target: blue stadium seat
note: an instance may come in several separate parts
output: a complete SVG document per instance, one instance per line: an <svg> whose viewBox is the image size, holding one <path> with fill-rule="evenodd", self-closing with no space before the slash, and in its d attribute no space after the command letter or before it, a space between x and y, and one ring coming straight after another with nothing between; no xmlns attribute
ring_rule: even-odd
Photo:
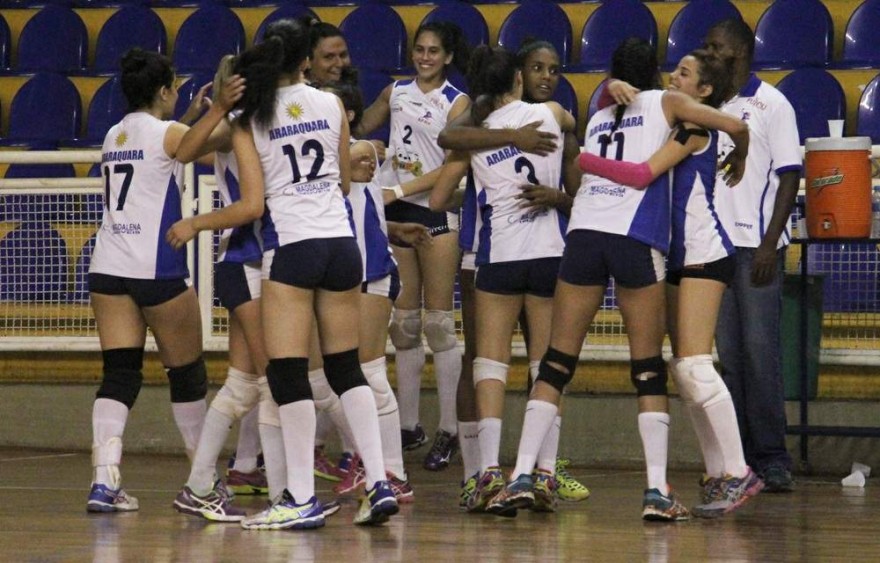
<svg viewBox="0 0 880 563"><path fill-rule="evenodd" d="M588 109L587 122L598 110L598 103L602 92L606 85L609 80L605 79L599 84L591 95L590 100L588 105Z"/></svg>
<svg viewBox="0 0 880 563"><path fill-rule="evenodd" d="M359 69L359 86L361 90L365 107L369 107L376 99L385 87L389 85L393 80L391 76L384 72L367 69ZM384 140L387 144L390 132L389 124L387 123L365 136L366 138Z"/></svg>
<svg viewBox="0 0 880 563"><path fill-rule="evenodd" d="M199 89L206 84L212 82L214 77L214 71L193 74L178 88L178 100L176 104L173 119L178 120L182 117L188 108Z"/></svg>
<svg viewBox="0 0 880 563"><path fill-rule="evenodd" d="M266 27L273 22L282 19L296 19L307 16L316 19L320 20L317 14L312 10L300 3L292 2L283 4L277 9L272 12L261 22L256 31L254 37L254 43L260 43L265 33Z"/></svg>
<svg viewBox="0 0 880 563"><path fill-rule="evenodd" d="M14 96L10 109L8 137L2 141L4 145L56 146L60 141L74 139L79 135L81 118L81 101L78 91L71 81L62 75L51 73L38 73L22 86Z"/></svg>
<svg viewBox="0 0 880 563"><path fill-rule="evenodd" d="M499 29L498 44L503 47L514 52L518 50L526 38L531 37L547 41L554 45L562 60L563 65L567 65L571 59L572 30L567 14L557 4L548 0L523 0L519 6L512 11L502 23Z"/></svg>
<svg viewBox="0 0 880 563"><path fill-rule="evenodd" d="M176 37L173 54L173 63L180 73L204 71L213 73L222 57L227 54L238 54L245 46L245 35L243 26L237 16L230 9L220 5L205 4L190 15L183 23Z"/></svg>
<svg viewBox="0 0 880 563"><path fill-rule="evenodd" d="M65 73L82 70L85 66L88 49L88 40L86 27L80 17L69 7L57 5L47 5L34 15L25 25L19 37L17 53L18 58L15 69L19 72L35 72L44 71Z"/></svg>
<svg viewBox="0 0 880 563"><path fill-rule="evenodd" d="M0 71L4 71L10 69L11 41L11 32L5 19L0 14Z"/></svg>
<svg viewBox="0 0 880 563"><path fill-rule="evenodd" d="M827 123L828 119L844 119L846 112L845 96L842 87L832 75L823 69L813 68L802 68L794 71L783 78L776 86L788 99L795 110L801 145L810 137L827 137L829 132Z"/></svg>
<svg viewBox="0 0 880 563"><path fill-rule="evenodd" d="M69 263L66 244L60 234L46 222L28 222L22 224L5 236L0 242L0 301L37 302L58 303L68 301L68 273Z"/></svg>
<svg viewBox="0 0 880 563"><path fill-rule="evenodd" d="M120 60L123 54L133 47L140 47L145 50L165 53L167 40L164 24L157 14L146 6L138 5L130 5L122 8L115 12L102 27L96 40L95 57L93 68L98 72L115 72L119 70Z"/></svg>
<svg viewBox="0 0 880 563"><path fill-rule="evenodd" d="M628 37L638 37L646 40L656 47L658 40L657 24L651 11L639 0L607 0L586 20L581 36L580 58L577 65L571 69L585 72L609 69L613 52Z"/></svg>
<svg viewBox="0 0 880 563"><path fill-rule="evenodd" d="M709 29L721 20L732 18L742 18L739 10L729 0L690 0L676 15L670 24L668 32L666 60L663 66L667 71L675 68L682 57L703 45L705 37Z"/></svg>
<svg viewBox="0 0 880 563"><path fill-rule="evenodd" d="M406 66L407 38L405 26L400 16L390 7L380 4L367 3L359 6L344 18L339 27L346 39L353 64L358 67L393 72Z"/></svg>
<svg viewBox="0 0 880 563"><path fill-rule="evenodd" d="M446 2L439 3L437 7L427 14L420 24L438 21L446 21L455 23L461 28L468 42L472 48L482 44L489 44L489 32L487 23L481 12L473 6L457 0L451 0Z"/></svg>
<svg viewBox="0 0 880 563"><path fill-rule="evenodd" d="M572 85L564 76L560 75L558 84L552 99L560 104L565 109L569 111L574 117L576 121L578 117L578 101L576 93Z"/></svg>
<svg viewBox="0 0 880 563"><path fill-rule="evenodd" d="M806 66L823 67L827 65L831 58L833 26L829 11L820 0L785 0L772 3L761 17L755 29L755 47L753 68L760 69L783 68L797 68Z"/></svg>
<svg viewBox="0 0 880 563"><path fill-rule="evenodd" d="M88 111L85 136L78 144L82 145L97 146L101 145L108 130L122 119L128 110L128 104L122 89L120 75L114 75L98 88L91 100Z"/></svg>
<svg viewBox="0 0 880 563"><path fill-rule="evenodd" d="M845 68L868 68L880 66L880 44L877 40L876 34L880 27L880 0L866 0L855 9L849 19L844 36L842 58L838 66Z"/></svg>
<svg viewBox="0 0 880 563"><path fill-rule="evenodd" d="M869 136L872 140L872 144L880 144L880 73L869 82L869 83L862 93L859 104L857 116L857 135L862 136Z"/></svg>

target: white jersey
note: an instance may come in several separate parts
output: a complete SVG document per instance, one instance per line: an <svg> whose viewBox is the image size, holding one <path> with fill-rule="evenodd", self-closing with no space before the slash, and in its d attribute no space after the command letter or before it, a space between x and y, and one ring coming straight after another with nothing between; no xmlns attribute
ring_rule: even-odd
<svg viewBox="0 0 880 563"><path fill-rule="evenodd" d="M719 216L735 246L755 248L760 244L772 216L779 183L779 174L791 171L801 171L802 158L795 114L791 105L782 93L753 74L747 83L737 95L722 106L721 110L748 123L750 136L749 148L743 179L734 189L718 189L717 205ZM733 148L733 143L726 134L721 133L719 143L719 156L722 160ZM791 239L787 226L781 235L778 247L786 246Z"/></svg>
<svg viewBox="0 0 880 563"><path fill-rule="evenodd" d="M272 124L266 129L252 121L252 128L263 171L266 209L262 219L261 233L265 250L313 238L353 237L340 185L339 145L343 115L336 96L300 83L277 89L275 115Z"/></svg>
<svg viewBox="0 0 880 563"><path fill-rule="evenodd" d="M105 184L104 212L90 264L90 272L139 279L178 279L188 277L185 249L175 250L165 241L165 233L181 216L182 164L167 155L164 148L165 134L173 121L162 121L145 112L134 112L128 114L108 131L103 144L101 168Z"/></svg>
<svg viewBox="0 0 880 563"><path fill-rule="evenodd" d="M389 102L390 106L390 129L388 153L389 157L383 170L382 177L386 184L401 184L434 170L444 164L445 152L437 143L439 133L446 127L449 111L456 100L465 94L446 81L438 88L426 93L422 92L415 79L398 80L393 84ZM425 207L429 207L430 192L424 192L402 199L405 201Z"/></svg>
<svg viewBox="0 0 880 563"><path fill-rule="evenodd" d="M262 256L262 247L259 238L259 221L233 228L226 229L221 233L218 250L217 262L224 262L245 263L259 261ZM221 205L225 207L241 199L238 169L237 161L233 152L219 152L215 153L214 165L215 177Z"/></svg>
<svg viewBox="0 0 880 563"><path fill-rule="evenodd" d="M352 226L361 254L364 274L363 281L369 282L381 279L391 274L397 267L388 240L381 185L375 177L371 183L360 183L352 182L350 192L347 197L347 201L352 221ZM378 154L375 161L378 165Z"/></svg>
<svg viewBox="0 0 880 563"><path fill-rule="evenodd" d="M476 253L479 247L479 239L478 234L482 227L482 218L479 212L478 196L472 172L469 168L459 218L459 248L465 252Z"/></svg>
<svg viewBox="0 0 880 563"><path fill-rule="evenodd" d="M561 143L556 150L546 156L523 153L513 145L472 153L471 160L482 224L476 265L561 256L564 249L564 229L561 216L555 208L536 210L524 209L516 196L522 193L521 186L528 183L559 187L561 175L562 148ZM515 129L535 121L542 121L540 130L552 133L558 138L562 138L562 132L552 111L544 104L530 104L516 100L492 112L483 123L484 127L495 129Z"/></svg>
<svg viewBox="0 0 880 563"><path fill-rule="evenodd" d="M672 271L678 270L686 266L710 263L731 255L736 251L718 217L715 207L716 192L717 148L718 131L707 131L709 137L705 147L700 151L692 154L678 164L673 170L671 240L667 263L667 268ZM724 187L723 182L717 182L719 186Z"/></svg>
<svg viewBox="0 0 880 563"><path fill-rule="evenodd" d="M668 251L670 231L670 189L669 174L662 174L644 190L632 189L598 176L585 173L575 199L569 223L569 231L585 229L628 236L664 252ZM594 113L586 128L584 151L603 157L632 162L644 162L668 140L671 130L662 108L663 91L655 90L639 93L633 103L628 106L618 127L612 131L615 120L616 104Z"/></svg>

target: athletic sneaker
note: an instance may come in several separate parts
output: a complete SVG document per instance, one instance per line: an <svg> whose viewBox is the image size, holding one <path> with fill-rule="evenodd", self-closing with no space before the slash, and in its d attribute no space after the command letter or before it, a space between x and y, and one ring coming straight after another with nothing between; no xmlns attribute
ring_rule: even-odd
<svg viewBox="0 0 880 563"><path fill-rule="evenodd" d="M722 498L722 487L723 479L719 477L712 477L707 474L703 474L700 479L699 484L701 491L701 504L705 505Z"/></svg>
<svg viewBox="0 0 880 563"><path fill-rule="evenodd" d="M765 485L763 492L772 493L785 493L794 491L794 482L790 471L783 466L775 465L770 465L762 471L760 476Z"/></svg>
<svg viewBox="0 0 880 563"><path fill-rule="evenodd" d="M467 508L468 512L482 512L486 510L486 505L504 488L505 484L504 478L499 467L495 466L488 469L484 472L477 482L476 488L473 494L470 498Z"/></svg>
<svg viewBox="0 0 880 563"><path fill-rule="evenodd" d="M413 430L401 429L402 447L403 451L408 451L417 449L428 442L427 434L418 422Z"/></svg>
<svg viewBox="0 0 880 563"><path fill-rule="evenodd" d="M206 496L200 496L194 493L188 486L184 486L175 499L173 505L176 510L182 513L202 517L213 522L238 522L244 519L246 515L245 511L231 505L230 499L216 490L212 490Z"/></svg>
<svg viewBox="0 0 880 563"><path fill-rule="evenodd" d="M237 451L233 451L227 463L227 475L234 467L237 456ZM262 452L257 455L257 469L265 473L265 463L263 454Z"/></svg>
<svg viewBox="0 0 880 563"><path fill-rule="evenodd" d="M314 451L314 476L333 482L340 482L343 478L345 474L339 467L328 458L324 450L324 446L315 446Z"/></svg>
<svg viewBox="0 0 880 563"><path fill-rule="evenodd" d="M764 484L761 480L751 469L747 467L747 473L743 478L738 478L728 475L722 477L718 492L718 498L710 502L696 506L692 511L695 516L703 518L716 518L735 510L744 504L750 498L757 495L763 488Z"/></svg>
<svg viewBox="0 0 880 563"><path fill-rule="evenodd" d="M536 469L533 473L534 489L533 487L534 499L534 503L530 510L537 512L555 512L557 508L557 485L556 480L553 474L546 470Z"/></svg>
<svg viewBox="0 0 880 563"><path fill-rule="evenodd" d="M329 517L337 513L341 508L341 503L335 500L324 502L320 503L322 507L322 512L325 518Z"/></svg>
<svg viewBox="0 0 880 563"><path fill-rule="evenodd" d="M518 509L527 509L532 507L535 501L534 484L531 474L521 474L514 480L505 486L487 505L486 511L504 517L516 517Z"/></svg>
<svg viewBox="0 0 880 563"><path fill-rule="evenodd" d="M479 475L479 471L466 480L461 482L461 489L459 499L459 508L462 510L467 510L470 502L476 491Z"/></svg>
<svg viewBox="0 0 880 563"><path fill-rule="evenodd" d="M346 495L352 493L365 484L366 477L363 463L358 454L354 454L352 458L351 469L346 473L341 482L334 486L333 491L338 495Z"/></svg>
<svg viewBox="0 0 880 563"><path fill-rule="evenodd" d="M128 511L137 511L139 507L138 501L136 497L130 496L120 487L119 489L112 489L106 485L98 483L93 483L91 487L87 502L87 512L94 513L119 512Z"/></svg>
<svg viewBox="0 0 880 563"><path fill-rule="evenodd" d="M457 453L459 446L457 436L443 430L438 430L435 435L433 444L423 463L424 468L431 471L439 471L447 468L453 456Z"/></svg>
<svg viewBox="0 0 880 563"><path fill-rule="evenodd" d="M590 495L590 490L568 473L567 468L571 461L563 458L556 458L555 477L557 485L556 493L561 500L573 502L581 501L587 499Z"/></svg>
<svg viewBox="0 0 880 563"><path fill-rule="evenodd" d="M234 494L239 495L263 495L268 494L268 486L265 473L258 468L253 471L248 473L230 469L227 477L226 488Z"/></svg>
<svg viewBox="0 0 880 563"><path fill-rule="evenodd" d="M265 510L242 520L241 525L244 529L267 530L294 529L311 529L323 527L326 522L322 505L314 496L304 503L297 504L290 493L285 489L279 501L275 503Z"/></svg>
<svg viewBox="0 0 880 563"><path fill-rule="evenodd" d="M386 471L387 478L393 492L399 504L408 504L414 502L414 492L412 487L407 479L401 479L390 472Z"/></svg>
<svg viewBox="0 0 880 563"><path fill-rule="evenodd" d="M359 509L354 518L353 523L357 525L378 525L388 521L389 517L395 514L399 511L399 506L392 488L388 481L377 481L372 489L366 491L366 495L362 500Z"/></svg>
<svg viewBox="0 0 880 563"><path fill-rule="evenodd" d="M664 495L656 488L646 489L644 493L642 519L650 521L680 521L689 520L690 516L689 511L676 498L670 486L668 495Z"/></svg>

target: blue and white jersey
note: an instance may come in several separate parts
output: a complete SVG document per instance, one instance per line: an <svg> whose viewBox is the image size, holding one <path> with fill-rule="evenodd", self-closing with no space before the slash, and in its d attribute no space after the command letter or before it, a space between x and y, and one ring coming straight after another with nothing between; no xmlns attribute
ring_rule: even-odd
<svg viewBox="0 0 880 563"><path fill-rule="evenodd" d="M669 247L670 227L670 174L659 175L645 190L636 190L595 175L585 174L575 198L569 224L569 231L585 229L628 236L666 253ZM672 131L666 119L662 106L663 91L655 90L638 93L633 103L627 106L619 126L613 130L617 106L613 105L596 112L588 123L583 151L603 157L632 162L645 162L668 140Z"/></svg>
<svg viewBox="0 0 880 563"><path fill-rule="evenodd" d="M735 248L721 223L715 208L716 190L717 152L718 132L710 130L708 142L702 150L691 155L677 165L673 169L672 200L672 232L667 264L669 270L678 270L686 266L713 262L731 255L735 252ZM720 182L719 186L724 189L724 184Z"/></svg>
<svg viewBox="0 0 880 563"><path fill-rule="evenodd" d="M459 246L462 251L476 253L479 247L479 237L477 236L482 226L482 218L479 212L479 207L476 187L471 169L469 169L466 180L466 184L459 216Z"/></svg>
<svg viewBox="0 0 880 563"><path fill-rule="evenodd" d="M105 184L104 212L90 265L90 272L129 278L167 280L188 277L185 248L174 250L165 240L166 231L182 217L181 198L183 165L167 155L164 148L165 134L174 121L163 121L145 112L134 112L128 114L108 131L103 144L101 168Z"/></svg>
<svg viewBox="0 0 880 563"><path fill-rule="evenodd" d="M438 135L446 126L449 112L455 101L465 94L446 81L438 88L426 93L421 90L415 79L397 80L393 85L390 97L390 134L386 161L382 173L382 181L387 185L402 184L434 170L443 164L446 152L437 143ZM403 198L403 201L429 208L429 191Z"/></svg>
<svg viewBox="0 0 880 563"><path fill-rule="evenodd" d="M299 83L277 89L275 116L269 128L260 127L254 120L251 124L256 148L260 157L264 178L266 209L262 218L261 233L265 250L313 238L353 237L340 185L339 146L343 114L336 96Z"/></svg>
<svg viewBox="0 0 880 563"><path fill-rule="evenodd" d="M482 223L476 260L476 265L561 256L564 249L564 228L562 215L555 208L535 210L523 208L516 196L522 193L521 186L528 183L560 187L562 149L561 142L555 151L545 156L524 153L512 145L471 153L471 167L473 171ZM492 112L483 123L484 127L496 129L507 128L515 129L535 121L542 121L540 130L552 133L558 138L562 137L561 129L551 109L544 104L530 104L516 100Z"/></svg>
<svg viewBox="0 0 880 563"><path fill-rule="evenodd" d="M350 192L347 197L352 221L352 225L362 258L364 274L363 281L369 282L381 279L389 275L398 268L389 245L381 187L378 181L374 176L373 182L363 183L352 182ZM376 161L378 166L378 155L375 155Z"/></svg>
<svg viewBox="0 0 880 563"><path fill-rule="evenodd" d="M237 227L224 230L220 235L217 262L245 263L259 261L262 256L262 248L259 236L259 221ZM223 207L227 206L241 199L237 160L233 152L218 152L215 155L214 163L215 177L220 200Z"/></svg>
<svg viewBox="0 0 880 563"><path fill-rule="evenodd" d="M782 93L753 74L738 95L724 104L720 109L746 122L749 126L750 140L744 175L740 183L733 190L718 189L717 207L720 218L736 246L755 248L759 246L771 218L779 185L779 174L791 171L800 171L802 167L802 158L795 114L791 105ZM719 156L722 160L733 148L733 142L722 132L719 139ZM780 237L778 248L787 245L791 239L787 226Z"/></svg>

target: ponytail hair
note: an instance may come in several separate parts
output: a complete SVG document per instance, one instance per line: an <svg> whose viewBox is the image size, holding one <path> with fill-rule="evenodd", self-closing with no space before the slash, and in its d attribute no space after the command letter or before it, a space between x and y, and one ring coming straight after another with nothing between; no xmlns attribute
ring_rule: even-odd
<svg viewBox="0 0 880 563"><path fill-rule="evenodd" d="M138 47L135 47L126 52L121 59L121 83L122 89L128 103L128 111L133 112L150 106L158 91L163 87L173 88L175 74L170 58L155 52L145 51Z"/></svg>
<svg viewBox="0 0 880 563"><path fill-rule="evenodd" d="M521 69L519 57L501 47L490 47L486 45L480 45L472 52L467 77L470 94L476 101L471 110L474 123L480 123L495 109L495 99L511 91L514 87L516 72Z"/></svg>
<svg viewBox="0 0 880 563"><path fill-rule="evenodd" d="M425 32L431 32L438 36L441 42L444 51L453 55L451 63L458 71L464 74L468 72L470 53L470 47L460 27L456 23L441 21L436 21L421 24L414 35L414 42L416 42L421 34Z"/></svg>
<svg viewBox="0 0 880 563"><path fill-rule="evenodd" d="M661 89L662 85L655 48L647 41L641 38L631 37L623 42L613 53L610 73L610 77L621 80L642 91ZM615 114L615 122L611 131L616 130L620 123L626 109L626 105L618 105Z"/></svg>
<svg viewBox="0 0 880 563"><path fill-rule="evenodd" d="M274 119L276 95L279 80L282 74L296 74L308 55L309 49L309 38L307 30L300 22L290 19L282 19L272 23L267 27L263 42L240 54L236 61L234 72L245 78L247 85L241 101L243 123L247 123L253 117L261 127L268 127Z"/></svg>

